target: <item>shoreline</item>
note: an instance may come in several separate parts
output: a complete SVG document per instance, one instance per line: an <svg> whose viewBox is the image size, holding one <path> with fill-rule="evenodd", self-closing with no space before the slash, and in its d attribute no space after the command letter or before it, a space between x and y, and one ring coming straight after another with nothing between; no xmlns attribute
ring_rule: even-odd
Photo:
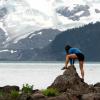
<svg viewBox="0 0 100 100"><path fill-rule="evenodd" d="M59 63L65 63L65 61L0 61L0 65L2 63L40 63L38 64L42 63L40 64L46 63L44 64L52 63L56 63L54 64ZM100 64L100 61L86 61L83 63L90 64ZM79 62L77 61L74 63L77 64Z"/></svg>

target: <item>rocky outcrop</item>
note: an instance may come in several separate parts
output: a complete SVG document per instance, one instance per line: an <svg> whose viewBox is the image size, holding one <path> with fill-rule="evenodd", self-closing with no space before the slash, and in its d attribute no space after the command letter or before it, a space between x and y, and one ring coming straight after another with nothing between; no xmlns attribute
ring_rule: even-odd
<svg viewBox="0 0 100 100"><path fill-rule="evenodd" d="M98 83L93 86L94 85L89 85L81 80L81 79L76 71L76 68L73 66L69 66L69 68L64 71L63 75L58 76L51 85L52 86L47 87L50 88L56 88L59 92L64 93L65 93L64 95L66 94L70 99L67 100L74 100L74 99L76 100L100 100L100 83ZM58 100L56 99L51 99L54 100ZM75 98L73 99L71 98ZM64 100L66 100L65 98Z"/></svg>
<svg viewBox="0 0 100 100"><path fill-rule="evenodd" d="M87 83L83 82L82 81L78 74L77 75L76 68L73 66L68 66L70 67L66 70L65 71L63 74L63 75L58 76L52 84L52 85L47 88L55 88L59 90L60 92L73 91L71 90L76 91L82 94L85 93L89 93L90 89L89 85Z"/></svg>

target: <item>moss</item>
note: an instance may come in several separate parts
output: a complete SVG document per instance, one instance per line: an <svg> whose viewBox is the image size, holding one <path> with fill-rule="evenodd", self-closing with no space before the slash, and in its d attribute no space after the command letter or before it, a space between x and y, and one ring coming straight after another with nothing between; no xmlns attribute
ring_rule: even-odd
<svg viewBox="0 0 100 100"><path fill-rule="evenodd" d="M46 89L42 90L42 93L46 96L55 96L59 95L59 93L57 89L51 88Z"/></svg>

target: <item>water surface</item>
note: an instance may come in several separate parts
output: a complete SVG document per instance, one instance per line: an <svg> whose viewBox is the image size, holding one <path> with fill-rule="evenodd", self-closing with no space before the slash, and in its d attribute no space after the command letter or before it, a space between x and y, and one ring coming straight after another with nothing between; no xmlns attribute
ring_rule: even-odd
<svg viewBox="0 0 100 100"><path fill-rule="evenodd" d="M61 69L64 65L64 63L0 63L0 86L11 85L17 85L21 87L22 87L23 84L27 83L31 85L34 85L34 88L43 89L50 85L54 80L57 76L63 74L63 71ZM100 82L100 63L85 63L84 67L85 73L85 82L89 83L90 84L95 84L96 82ZM80 75L79 65L77 64L75 64L78 74Z"/></svg>

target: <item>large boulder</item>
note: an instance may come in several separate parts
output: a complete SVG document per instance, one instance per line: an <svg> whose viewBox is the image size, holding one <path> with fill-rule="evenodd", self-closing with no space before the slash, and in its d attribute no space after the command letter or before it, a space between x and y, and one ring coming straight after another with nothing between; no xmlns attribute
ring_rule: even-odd
<svg viewBox="0 0 100 100"><path fill-rule="evenodd" d="M73 66L69 66L69 68L64 71L63 75L58 76L54 81L51 86L47 87L50 88L54 88L58 89L59 92L67 92L65 91L71 92L69 91L73 92L71 91L77 91L73 93L76 93L81 94L88 93L92 90L87 83L83 82L82 81L77 72L76 73L76 68Z"/></svg>
<svg viewBox="0 0 100 100"><path fill-rule="evenodd" d="M0 87L0 90L1 92L10 93L13 91L18 91L19 93L19 87L17 86L12 86L6 85L8 86Z"/></svg>

